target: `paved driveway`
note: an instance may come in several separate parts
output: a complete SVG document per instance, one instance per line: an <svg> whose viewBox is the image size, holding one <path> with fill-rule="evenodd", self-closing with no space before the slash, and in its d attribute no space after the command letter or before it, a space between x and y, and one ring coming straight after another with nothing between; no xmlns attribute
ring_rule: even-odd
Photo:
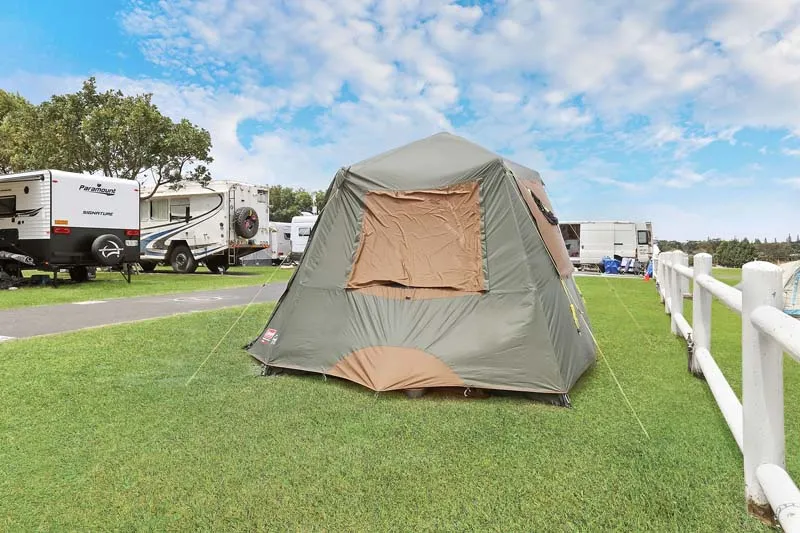
<svg viewBox="0 0 800 533"><path fill-rule="evenodd" d="M12 309L0 311L0 341L51 334L167 316L184 313L219 309L248 304L262 286L251 286L230 289L150 296L69 303L50 306L42 306ZM265 285L254 302L258 303L276 301L283 293L287 285L284 281Z"/></svg>

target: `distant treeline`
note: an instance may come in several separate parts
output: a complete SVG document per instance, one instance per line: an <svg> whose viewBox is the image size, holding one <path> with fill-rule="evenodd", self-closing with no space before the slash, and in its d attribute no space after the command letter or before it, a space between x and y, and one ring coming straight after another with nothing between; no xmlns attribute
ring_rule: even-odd
<svg viewBox="0 0 800 533"><path fill-rule="evenodd" d="M300 215L303 212L312 212L313 205L316 203L317 212L321 211L325 204L326 198L326 191L307 191L301 188L297 189L279 185L274 185L270 187L270 220L276 222L291 222L292 217Z"/></svg>
<svg viewBox="0 0 800 533"><path fill-rule="evenodd" d="M682 250L691 256L697 253L710 253L714 258L714 263L725 267L740 267L749 261L760 260L776 263L780 263L800 259L800 235L793 237L789 235L785 241L781 242L775 239L771 242L767 239L762 240L757 238L752 242L746 238L739 240L735 238L733 240L709 239L702 241L693 240L684 242L664 240L657 241L660 251Z"/></svg>

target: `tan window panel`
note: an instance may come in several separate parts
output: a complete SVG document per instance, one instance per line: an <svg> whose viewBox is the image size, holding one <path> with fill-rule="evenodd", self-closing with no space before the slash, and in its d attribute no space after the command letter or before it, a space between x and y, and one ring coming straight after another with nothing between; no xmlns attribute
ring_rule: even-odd
<svg viewBox="0 0 800 533"><path fill-rule="evenodd" d="M484 291L481 233L481 217L478 182L468 182L441 189L405 191L372 191L366 194L360 242L347 284L348 288L361 288L379 285L399 285L418 288L446 288L469 292Z"/></svg>

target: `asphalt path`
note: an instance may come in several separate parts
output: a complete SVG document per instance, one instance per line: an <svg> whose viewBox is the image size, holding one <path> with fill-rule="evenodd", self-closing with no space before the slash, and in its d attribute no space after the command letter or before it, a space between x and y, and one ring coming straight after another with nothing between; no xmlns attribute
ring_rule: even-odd
<svg viewBox="0 0 800 533"><path fill-rule="evenodd" d="M275 301L282 295L287 285L284 281L260 286L252 286L228 289L114 299L78 302L54 305L17 308L0 311L0 342L11 340L66 332L201 311L206 311L245 305L251 302L258 303Z"/></svg>

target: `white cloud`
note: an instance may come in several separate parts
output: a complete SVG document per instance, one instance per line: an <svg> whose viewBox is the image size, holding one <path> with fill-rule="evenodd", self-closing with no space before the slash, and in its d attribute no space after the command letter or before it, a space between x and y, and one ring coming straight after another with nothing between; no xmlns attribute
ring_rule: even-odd
<svg viewBox="0 0 800 533"><path fill-rule="evenodd" d="M653 183L658 185L662 185L666 187L680 189L685 189L704 182L707 180L707 174L699 173L692 169L687 167L678 167L670 172L666 177L660 177L654 178Z"/></svg>
<svg viewBox="0 0 800 533"><path fill-rule="evenodd" d="M792 178L786 178L777 180L778 183L790 186L791 187L798 189L800 189L800 177L794 177Z"/></svg>
<svg viewBox="0 0 800 533"><path fill-rule="evenodd" d="M651 185L678 192L697 186L745 187L754 182L753 177L722 175L691 160L696 152L714 143L736 144L736 133L751 126L800 131L800 16L797 1L700 0L694 3L563 0L506 0L491 6L461 5L452 0L296 0L289 2L257 2L250 0L136 1L120 18L125 31L137 39L146 58L166 71L163 79L140 80L99 73L101 84L118 86L127 91L151 90L158 105L172 117L186 116L213 132L216 175L318 188L326 186L336 168L424 135L447 129L462 134L538 169L564 198L572 181L604 186L622 196L640 194ZM601 150L670 160L672 170L634 183L621 165L603 164ZM26 75L9 80L34 100L79 84L81 79ZM571 146L556 152L541 147L555 141L592 144L598 150L578 152ZM247 149L236 135L242 123L261 122ZM195 83L164 81L187 76ZM781 149L764 146L761 155ZM315 115L311 123L295 117ZM790 156L800 151L783 149Z"/></svg>

